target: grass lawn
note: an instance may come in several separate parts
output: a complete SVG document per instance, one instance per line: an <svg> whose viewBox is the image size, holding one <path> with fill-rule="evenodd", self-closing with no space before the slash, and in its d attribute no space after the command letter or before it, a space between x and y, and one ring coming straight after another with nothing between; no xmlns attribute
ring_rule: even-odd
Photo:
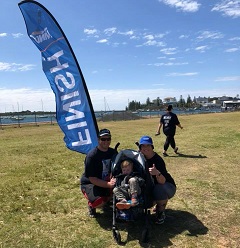
<svg viewBox="0 0 240 248"><path fill-rule="evenodd" d="M43 125L39 126L23 126L19 128L7 127L0 131L0 173L1 177L0 186L0 248L65 247L69 248L90 247L119 247L114 240L112 234L112 211L106 213L100 210L98 219L91 219L87 216L86 201L79 189L79 178L83 171L83 163L85 155L68 150L63 142L63 134L57 125ZM169 201L166 212L168 220L162 225L150 224L150 242L146 244L139 243L144 220L127 223L119 223L118 227L126 247L166 247L170 246L180 248L185 247L218 248L239 247L240 241L240 193L238 184L240 179L240 111L230 113L219 113L179 116L183 130L177 129L176 140L181 156L176 155L169 147L169 157L164 158L168 170L177 183L177 192L174 198ZM111 122L98 122L99 128L109 128L112 133L112 147L118 142L122 143L118 149L137 148L134 142L139 140L141 135L149 135L153 137L155 149L161 156L165 135L154 136L159 120L158 118L140 120ZM152 215L150 220L154 220Z"/></svg>

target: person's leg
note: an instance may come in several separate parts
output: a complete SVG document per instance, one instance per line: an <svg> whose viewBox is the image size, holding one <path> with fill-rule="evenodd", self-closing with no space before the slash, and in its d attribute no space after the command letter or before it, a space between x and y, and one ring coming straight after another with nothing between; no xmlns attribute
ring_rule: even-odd
<svg viewBox="0 0 240 248"><path fill-rule="evenodd" d="M169 135L165 134L166 135L166 139L164 144L164 148L163 155L166 156L167 156L167 151L169 147L170 142L169 139Z"/></svg>
<svg viewBox="0 0 240 248"><path fill-rule="evenodd" d="M92 217L96 217L96 208L102 208L108 200L110 200L111 197L110 197L108 189L101 188L96 186L92 184L88 184L86 185L81 185L81 190L85 197L88 201L88 206L89 216Z"/></svg>
<svg viewBox="0 0 240 248"><path fill-rule="evenodd" d="M154 193L154 198L157 204L156 209L156 222L157 224L161 224L164 223L165 215L165 211L168 200L169 199L173 197L176 191L176 187L172 184L170 183L166 183L164 184L159 184L155 185L153 195Z"/></svg>
<svg viewBox="0 0 240 248"><path fill-rule="evenodd" d="M169 142L172 148L175 149L176 145L175 142L174 135L169 135Z"/></svg>
<svg viewBox="0 0 240 248"><path fill-rule="evenodd" d="M137 177L133 177L129 179L129 186L130 194L132 194L136 193L138 195L142 194L141 193L141 189L139 185Z"/></svg>
<svg viewBox="0 0 240 248"><path fill-rule="evenodd" d="M126 199L130 196L128 196L128 191L122 186L118 186L120 187L115 187L113 190L113 192L115 196L118 201L124 200L128 200Z"/></svg>
<svg viewBox="0 0 240 248"><path fill-rule="evenodd" d="M142 194L141 193L141 189L139 185L137 177L133 177L129 179L129 185L131 197L131 202L132 206L135 206L139 204L138 198L138 195Z"/></svg>
<svg viewBox="0 0 240 248"><path fill-rule="evenodd" d="M113 192L115 196L118 201L116 204L116 207L119 209L128 209L132 206L131 205L127 200L129 197L129 195L127 189L123 186L118 186L120 187L115 187L113 190Z"/></svg>
<svg viewBox="0 0 240 248"><path fill-rule="evenodd" d="M175 138L174 139L175 133L172 133L174 134L169 135L169 142L175 153L178 154L178 147L176 147Z"/></svg>

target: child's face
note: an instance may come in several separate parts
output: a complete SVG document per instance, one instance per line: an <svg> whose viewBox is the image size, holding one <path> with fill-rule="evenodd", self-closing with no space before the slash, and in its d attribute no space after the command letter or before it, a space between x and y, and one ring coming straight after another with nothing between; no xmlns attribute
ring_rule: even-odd
<svg viewBox="0 0 240 248"><path fill-rule="evenodd" d="M132 168L129 164L127 167L126 165L123 169L122 167L122 173L125 174L130 174L132 172Z"/></svg>

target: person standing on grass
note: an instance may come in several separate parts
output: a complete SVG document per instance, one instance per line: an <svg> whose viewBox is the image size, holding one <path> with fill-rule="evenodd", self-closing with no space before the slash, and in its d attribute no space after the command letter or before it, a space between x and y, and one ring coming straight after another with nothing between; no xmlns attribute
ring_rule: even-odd
<svg viewBox="0 0 240 248"><path fill-rule="evenodd" d="M115 178L110 179L111 161L112 157L117 154L116 150L110 147L111 139L111 132L107 129L101 129L98 135L98 146L92 149L87 155L85 159L85 169L80 182L81 186L81 190L84 195L88 201L88 209L90 217L96 217L96 208L100 208L104 206L106 202L110 201L112 194L112 190L115 186L116 180Z"/></svg>
<svg viewBox="0 0 240 248"><path fill-rule="evenodd" d="M178 148L176 145L174 137L176 132L176 126L177 126L182 129L184 129L183 128L180 123L176 114L175 115L172 111L173 108L172 105L168 105L166 112L166 113L161 116L157 131L155 135L155 136L160 135L160 131L162 126L163 126L163 132L166 136L166 139L164 145L164 149L163 154L164 156L168 156L167 151L169 147L169 145L173 148L175 153L178 154Z"/></svg>
<svg viewBox="0 0 240 248"><path fill-rule="evenodd" d="M166 217L165 214L165 209L169 199L175 195L176 191L176 185L174 180L167 170L165 164L164 160L155 152L154 153L154 148L152 138L149 136L141 136L139 143L139 149L146 159L147 165L148 170L154 181L153 194L153 199L156 204L156 224L163 224Z"/></svg>

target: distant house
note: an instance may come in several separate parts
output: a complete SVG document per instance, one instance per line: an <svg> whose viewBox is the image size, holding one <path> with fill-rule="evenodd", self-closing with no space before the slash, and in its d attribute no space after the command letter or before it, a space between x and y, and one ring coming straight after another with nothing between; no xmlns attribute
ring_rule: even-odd
<svg viewBox="0 0 240 248"><path fill-rule="evenodd" d="M233 97L223 96L221 97L219 97L218 100L222 102L225 101L231 100L232 98Z"/></svg>
<svg viewBox="0 0 240 248"><path fill-rule="evenodd" d="M167 97L163 99L163 104L173 104L173 105L177 103L177 101L175 97Z"/></svg>
<svg viewBox="0 0 240 248"><path fill-rule="evenodd" d="M196 97L196 103L199 104L203 105L208 103L208 98L204 97L200 97L200 95L197 99Z"/></svg>
<svg viewBox="0 0 240 248"><path fill-rule="evenodd" d="M229 109L236 108L234 109L240 108L240 100L235 100L237 101L223 101L223 106L221 107L226 108L231 108Z"/></svg>
<svg viewBox="0 0 240 248"><path fill-rule="evenodd" d="M222 103L218 100L213 100L212 102L213 106L220 107L221 107Z"/></svg>

